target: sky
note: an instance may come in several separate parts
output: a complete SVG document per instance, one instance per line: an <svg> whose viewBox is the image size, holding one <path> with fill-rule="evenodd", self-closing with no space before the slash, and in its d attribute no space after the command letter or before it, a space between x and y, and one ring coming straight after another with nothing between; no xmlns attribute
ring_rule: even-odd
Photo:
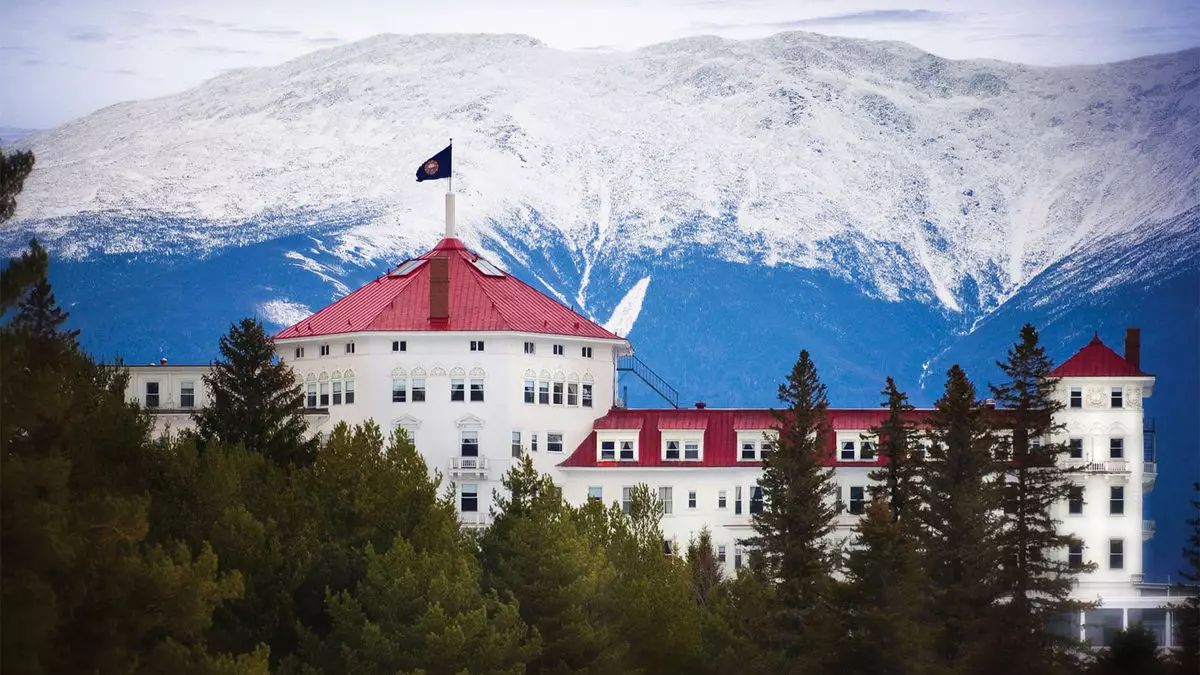
<svg viewBox="0 0 1200 675"><path fill-rule="evenodd" d="M627 0L43 0L0 0L0 127L51 128L117 102L161 96L185 90L230 69L274 65L312 51L385 33L524 33L556 48L626 50L688 36L714 35L735 39L762 37L783 31L802 30L842 36L904 41L945 58L988 58L1037 65L1104 63L1200 46L1200 0L656 0L638 3Z"/></svg>

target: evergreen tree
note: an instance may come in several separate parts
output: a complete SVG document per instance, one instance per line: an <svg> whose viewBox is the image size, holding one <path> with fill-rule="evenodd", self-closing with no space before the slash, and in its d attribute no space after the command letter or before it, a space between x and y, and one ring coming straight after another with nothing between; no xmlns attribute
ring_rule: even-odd
<svg viewBox="0 0 1200 675"><path fill-rule="evenodd" d="M993 455L995 444L990 423L966 374L957 364L948 371L945 391L929 417L931 448L918 470L919 540L932 590L930 598L939 663L957 673L973 672L984 658L985 629L989 627L991 609L998 596L996 574L999 561L997 550L998 511L1002 508L998 464Z"/></svg>
<svg viewBox="0 0 1200 675"><path fill-rule="evenodd" d="M756 534L747 543L760 551L764 576L776 583L776 631L766 637L790 657L804 660L805 665L820 671L830 641L826 632L830 628L833 556L828 538L834 528L835 510L827 498L832 488L832 471L826 465L830 457L826 390L807 351L802 351L786 382L779 387L778 398L787 408L773 412L778 428L778 435L760 481L764 494L764 509L752 517Z"/></svg>
<svg viewBox="0 0 1200 675"><path fill-rule="evenodd" d="M1088 606L1069 597L1078 575L1095 569L1094 563L1076 568L1069 565L1066 554L1069 546L1084 544L1078 536L1060 532L1052 510L1067 500L1073 485L1072 477L1081 470L1066 467L1069 445L1051 439L1064 428L1052 420L1065 405L1054 396L1058 380L1050 376L1053 364L1038 341L1038 332L1028 323L1021 329L1019 341L1008 350L1006 361L996 363L1008 379L990 388L1000 412L992 419L998 439L1006 432L1011 434L1004 467L1004 511L998 543L1001 556L998 581L1001 593L991 643L997 658L1003 658L1004 667L1032 674L1062 672L1063 662L1080 645L1045 629L1056 615L1078 612Z"/></svg>
<svg viewBox="0 0 1200 675"><path fill-rule="evenodd" d="M840 588L839 603L844 639L841 644L839 671L877 675L904 675L935 672L934 643L929 627L931 622L927 600L929 590L915 542L892 517L892 505L881 499L873 499L856 527L856 545L850 549L845 562L845 582Z"/></svg>
<svg viewBox="0 0 1200 675"><path fill-rule="evenodd" d="M517 601L522 619L540 634L542 650L527 666L528 674L617 673L626 670L628 646L622 642L606 619L614 611L608 599L615 573L607 558L595 555L587 536L581 531L574 514L548 476L539 475L527 455L510 469L503 480L504 493L496 492L493 523L480 539L485 586Z"/></svg>
<svg viewBox="0 0 1200 675"><path fill-rule="evenodd" d="M280 464L306 465L312 461L315 442L304 440L307 424L303 416L304 400L303 390L289 367L275 358L273 343L259 321L248 318L231 326L228 334L219 339L222 358L213 364L213 371L203 378L210 394L210 404L196 414L197 432L204 441L218 440L229 445L242 444Z"/></svg>
<svg viewBox="0 0 1200 675"><path fill-rule="evenodd" d="M1186 519L1193 529L1182 552L1188 569L1181 570L1181 576L1192 584L1182 588L1188 597L1172 609L1175 629L1175 643L1178 647L1176 655L1179 666L1180 675L1200 675L1200 481L1193 486L1197 493L1197 498L1191 501L1193 517Z"/></svg>
<svg viewBox="0 0 1200 675"><path fill-rule="evenodd" d="M0 146L0 225L12 217L16 208L16 197L23 189L24 180L31 172L35 163L35 157L31 151L22 151L6 155Z"/></svg>
<svg viewBox="0 0 1200 675"><path fill-rule="evenodd" d="M691 580L693 597L698 605L702 607L708 607L712 597L718 590L724 581L723 566L714 550L710 530L706 526L701 529L699 536L691 541L688 548L686 557Z"/></svg>
<svg viewBox="0 0 1200 675"><path fill-rule="evenodd" d="M869 429L870 434L878 439L878 451L886 463L868 476L879 486L888 503L892 521L900 522L914 496L915 465L914 448L919 433L910 413L915 409L908 401L906 393L899 390L891 376L886 379L885 389L880 394L886 398L882 406L888 408L888 416L880 425Z"/></svg>
<svg viewBox="0 0 1200 675"><path fill-rule="evenodd" d="M1138 623L1116 634L1110 646L1099 653L1097 658L1089 670L1089 675L1165 675L1169 672L1168 665L1159 655L1157 641L1153 632Z"/></svg>

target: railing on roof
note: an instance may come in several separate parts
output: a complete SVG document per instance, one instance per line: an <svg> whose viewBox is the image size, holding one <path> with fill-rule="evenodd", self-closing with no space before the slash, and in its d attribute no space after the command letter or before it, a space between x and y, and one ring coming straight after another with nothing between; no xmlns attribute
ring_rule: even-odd
<svg viewBox="0 0 1200 675"><path fill-rule="evenodd" d="M618 358L617 367L618 372L630 372L637 376L648 386L658 394L674 408L678 408L678 392L660 376L656 373L645 363L633 355L626 355Z"/></svg>

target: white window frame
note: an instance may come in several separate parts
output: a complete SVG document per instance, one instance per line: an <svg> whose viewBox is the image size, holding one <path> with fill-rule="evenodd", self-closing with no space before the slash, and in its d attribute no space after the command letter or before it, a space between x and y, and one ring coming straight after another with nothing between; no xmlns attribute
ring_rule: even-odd
<svg viewBox="0 0 1200 675"><path fill-rule="evenodd" d="M474 429L460 431L460 439L458 451L458 456L463 457L480 457L480 451L479 431ZM467 445L474 445L475 451L474 455L463 454ZM468 442L468 439L473 439L473 442Z"/></svg>
<svg viewBox="0 0 1200 675"><path fill-rule="evenodd" d="M776 430L741 430L737 432L737 462L758 462L763 461L765 451L768 455L778 434ZM751 445L753 446L752 457L744 457L744 452L748 450Z"/></svg>
<svg viewBox="0 0 1200 675"><path fill-rule="evenodd" d="M355 343L352 341L346 343L345 348L345 354L350 355L355 354Z"/></svg>
<svg viewBox="0 0 1200 675"><path fill-rule="evenodd" d="M838 431L836 435L837 451L836 462L875 462L878 458L878 445L876 437L866 436L860 431ZM863 447L865 442L871 449L871 457L863 458ZM847 456L848 452L852 456Z"/></svg>
<svg viewBox="0 0 1200 675"><path fill-rule="evenodd" d="M460 512L467 513L479 513L479 491L478 484L462 484L460 487L460 495L459 504ZM475 508L469 511L464 508L464 502L469 496L475 500Z"/></svg>
<svg viewBox="0 0 1200 675"><path fill-rule="evenodd" d="M463 378L452 378L450 385L450 402L466 402L466 380ZM459 398L455 398L456 394L458 394Z"/></svg>
<svg viewBox="0 0 1200 675"><path fill-rule="evenodd" d="M144 407L157 409L161 407L162 399L162 386L159 380L149 380L144 383L145 400ZM154 388L154 393L149 392L152 384ZM153 403L151 403L151 396L153 396Z"/></svg>
<svg viewBox="0 0 1200 675"><path fill-rule="evenodd" d="M638 430L603 430L597 432L597 461L637 462L639 457ZM614 443L614 451L615 455L613 459L603 459L603 445L606 441ZM632 448L632 457L622 457L623 453Z"/></svg>
<svg viewBox="0 0 1200 675"><path fill-rule="evenodd" d="M682 463L691 462L702 462L704 455L703 431L697 430L660 429L661 445L661 461ZM689 444L695 444L697 457L692 458L686 458ZM676 443L677 458L668 458L668 450L671 443Z"/></svg>
<svg viewBox="0 0 1200 675"><path fill-rule="evenodd" d="M518 430L511 431L511 452L513 458L519 458L523 455L522 432Z"/></svg>
<svg viewBox="0 0 1200 675"><path fill-rule="evenodd" d="M631 513L632 509L632 499L633 486L622 486L622 492L621 507L623 512L627 514Z"/></svg>
<svg viewBox="0 0 1200 675"><path fill-rule="evenodd" d="M475 352L481 352L485 351L484 346L484 340L470 340L470 351Z"/></svg>
<svg viewBox="0 0 1200 675"><path fill-rule="evenodd" d="M719 490L718 495L717 508L723 510L728 508L727 491L725 490Z"/></svg>
<svg viewBox="0 0 1200 675"><path fill-rule="evenodd" d="M593 401L594 394L593 385L589 383L583 383L581 386L581 396L580 403L582 407L588 408L592 408L594 404Z"/></svg>
<svg viewBox="0 0 1200 675"><path fill-rule="evenodd" d="M1124 409L1124 402L1123 387L1119 386L1115 386L1111 388L1110 397L1110 407L1114 409Z"/></svg>
<svg viewBox="0 0 1200 675"><path fill-rule="evenodd" d="M698 504L698 498L696 489L688 491L687 506L688 509L696 509Z"/></svg>
<svg viewBox="0 0 1200 675"><path fill-rule="evenodd" d="M428 396L426 384L426 380L423 378L412 378L410 386L410 402L425 402ZM420 392L420 398L417 397L417 392Z"/></svg>
<svg viewBox="0 0 1200 675"><path fill-rule="evenodd" d="M568 382L566 386L566 405L573 407L579 407L579 383Z"/></svg>
<svg viewBox="0 0 1200 675"><path fill-rule="evenodd" d="M179 407L183 409L191 409L196 407L195 384L195 380L185 380L180 382L180 390ZM190 391L191 400L191 404L185 404L185 392L187 392Z"/></svg>
<svg viewBox="0 0 1200 675"><path fill-rule="evenodd" d="M525 341L523 346L524 354L529 355L536 355L536 344L531 341Z"/></svg>
<svg viewBox="0 0 1200 675"><path fill-rule="evenodd" d="M468 402L485 402L485 386L483 378L471 378L468 382ZM476 394L478 391L478 398L476 398Z"/></svg>
<svg viewBox="0 0 1200 675"><path fill-rule="evenodd" d="M588 486L587 499L597 501L603 503L603 486Z"/></svg>
<svg viewBox="0 0 1200 675"><path fill-rule="evenodd" d="M659 500L662 504L663 514L665 516L673 515L673 486L660 486L658 489L658 494Z"/></svg>
<svg viewBox="0 0 1200 675"><path fill-rule="evenodd" d="M406 341L402 340L394 340L392 343L392 352L403 352L407 351L406 346L407 348Z"/></svg>
<svg viewBox="0 0 1200 675"><path fill-rule="evenodd" d="M392 378L392 403L408 403L407 388L407 380L404 378Z"/></svg>
<svg viewBox="0 0 1200 675"><path fill-rule="evenodd" d="M547 452L563 453L565 445L564 440L564 434L561 432L547 432L546 439ZM554 445L558 445L557 449L555 449ZM553 440L557 437L557 441Z"/></svg>
<svg viewBox="0 0 1200 675"><path fill-rule="evenodd" d="M593 348L589 346L583 346L581 352L582 358L586 358L590 359L593 358Z"/></svg>
<svg viewBox="0 0 1200 675"><path fill-rule="evenodd" d="M554 344L552 349L553 355L560 356L565 356L565 349L563 344Z"/></svg>

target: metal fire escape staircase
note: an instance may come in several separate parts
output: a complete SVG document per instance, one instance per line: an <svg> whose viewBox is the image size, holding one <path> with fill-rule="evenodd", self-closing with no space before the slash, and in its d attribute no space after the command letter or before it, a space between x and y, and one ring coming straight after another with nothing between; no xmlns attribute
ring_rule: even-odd
<svg viewBox="0 0 1200 675"><path fill-rule="evenodd" d="M677 390L656 373L644 362L633 355L626 355L618 358L617 365L617 372L628 372L635 375L674 408L678 408L678 401L679 395Z"/></svg>

